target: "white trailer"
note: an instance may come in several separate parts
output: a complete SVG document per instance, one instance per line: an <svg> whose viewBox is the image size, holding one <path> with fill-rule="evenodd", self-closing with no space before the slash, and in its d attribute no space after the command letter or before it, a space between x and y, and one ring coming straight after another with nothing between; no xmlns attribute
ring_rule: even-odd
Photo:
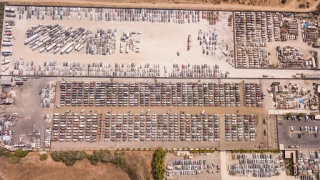
<svg viewBox="0 0 320 180"><path fill-rule="evenodd" d="M40 53L42 53L45 49L45 47L44 47L40 49Z"/></svg>
<svg viewBox="0 0 320 180"><path fill-rule="evenodd" d="M12 50L7 49L3 49L2 52L2 53L6 52L4 53L12 53Z"/></svg>
<svg viewBox="0 0 320 180"><path fill-rule="evenodd" d="M77 50L80 46L82 44L78 44L75 46L75 50Z"/></svg>
<svg viewBox="0 0 320 180"><path fill-rule="evenodd" d="M72 42L66 45L66 46L61 49L61 54L62 54L68 49L72 46L73 46L74 43Z"/></svg>
<svg viewBox="0 0 320 180"><path fill-rule="evenodd" d="M6 41L2 42L2 46L13 46L13 43L11 42L4 42Z"/></svg>
<svg viewBox="0 0 320 180"><path fill-rule="evenodd" d="M25 46L26 45L38 38L40 36L38 34L34 34L34 35L30 37L23 42L25 42Z"/></svg>
<svg viewBox="0 0 320 180"><path fill-rule="evenodd" d="M56 54L60 49L61 48L56 48L53 53L54 54Z"/></svg>
<svg viewBox="0 0 320 180"><path fill-rule="evenodd" d="M79 51L83 49L84 45L83 44L79 47L78 48L77 50Z"/></svg>
<svg viewBox="0 0 320 180"><path fill-rule="evenodd" d="M45 49L48 51L50 51L55 45L56 47L56 43L54 43L52 44Z"/></svg>
<svg viewBox="0 0 320 180"><path fill-rule="evenodd" d="M73 46L69 47L66 51L66 54L68 54L73 50Z"/></svg>

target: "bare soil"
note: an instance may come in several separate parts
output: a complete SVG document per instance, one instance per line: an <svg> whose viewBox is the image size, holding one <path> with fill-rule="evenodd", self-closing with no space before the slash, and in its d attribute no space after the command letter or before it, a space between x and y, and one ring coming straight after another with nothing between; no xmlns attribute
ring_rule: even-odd
<svg viewBox="0 0 320 180"><path fill-rule="evenodd" d="M63 163L59 162L54 162L50 157L44 161L40 161L38 153L30 153L27 157L23 159L17 164L12 164L8 159L4 158L0 158L0 180L17 180L15 179L23 180L27 179L38 180L46 179L55 180L67 179L88 180L93 180L106 179L107 176L109 180L110 179L114 179L129 180L128 175L120 169L113 166L109 164L98 164L98 166L92 166L88 160L77 161L74 166L70 167L66 167Z"/></svg>
<svg viewBox="0 0 320 180"><path fill-rule="evenodd" d="M149 180L154 178L152 178L151 169L151 164L153 156L154 151L126 151L125 153L125 157L127 161L127 163L137 169L138 173L139 179L144 180Z"/></svg>

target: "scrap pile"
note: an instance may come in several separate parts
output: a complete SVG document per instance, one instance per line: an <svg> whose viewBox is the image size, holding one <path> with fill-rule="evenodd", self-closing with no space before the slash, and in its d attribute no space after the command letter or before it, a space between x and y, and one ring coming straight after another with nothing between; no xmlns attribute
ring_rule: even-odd
<svg viewBox="0 0 320 180"><path fill-rule="evenodd" d="M120 53L123 53L125 49L125 52L126 54L129 53L129 50L133 52L138 53L140 52L140 47L138 45L140 42L140 40L135 40L132 36L137 34L140 35L143 33L139 32L123 32L123 36L121 37L120 48Z"/></svg>
<svg viewBox="0 0 320 180"><path fill-rule="evenodd" d="M31 147L37 149L41 148L40 147L41 132L40 129L34 128L33 127L32 133L28 135L31 136Z"/></svg>
<svg viewBox="0 0 320 180"><path fill-rule="evenodd" d="M107 54L111 55L115 53L116 47L116 29L112 30L113 29L109 29L106 31L102 29L96 31L98 32L96 33L92 36L90 34L86 45L86 54L97 55L107 55ZM79 44L75 46L75 50L79 51L83 48L83 44Z"/></svg>
<svg viewBox="0 0 320 180"><path fill-rule="evenodd" d="M272 86L272 91L274 100L278 109L301 109L299 108L306 109L310 109L316 107L318 107L318 93L307 89L303 87L299 89L298 85L289 83L288 85L283 85L277 84Z"/></svg>
<svg viewBox="0 0 320 180"><path fill-rule="evenodd" d="M236 42L235 40L236 50L236 67L252 68L269 67L269 57L268 50L264 47L266 47L266 24L267 26L268 41L271 41L271 35L270 14L263 12L235 12L235 34Z"/></svg>
<svg viewBox="0 0 320 180"><path fill-rule="evenodd" d="M41 89L40 96L41 94L40 107L45 108L49 108L52 103L54 103L55 93L55 85L53 84L47 84L45 88L43 89Z"/></svg>
<svg viewBox="0 0 320 180"><path fill-rule="evenodd" d="M16 122L18 118L18 114L16 113L10 114L12 115L1 113L0 114L0 143L4 144L5 145L11 145L13 144L12 140L12 136L16 133L15 132L14 130L10 130L10 127L14 127Z"/></svg>
<svg viewBox="0 0 320 180"><path fill-rule="evenodd" d="M289 21L288 19L284 19L281 24L282 25L281 27L281 31L280 33L281 37L281 41L294 40L296 40L298 35L298 23L296 19L292 20L294 21Z"/></svg>
<svg viewBox="0 0 320 180"><path fill-rule="evenodd" d="M276 51L277 49L277 54L279 62L279 66L282 67L290 68L293 67L304 67L305 65L304 61L304 56L302 52L301 52L299 48L295 48L290 46L280 47L282 46L277 46Z"/></svg>
<svg viewBox="0 0 320 180"><path fill-rule="evenodd" d="M294 168L293 174L296 176L300 176L301 180L302 179L308 180L308 176L310 180L311 178L316 179L315 177L317 177L320 169L319 162L320 152L318 151L309 151L309 153L306 153L299 151L298 152L297 164L295 164L293 170Z"/></svg>
<svg viewBox="0 0 320 180"><path fill-rule="evenodd" d="M0 105L9 105L13 103L13 99L11 98L11 94L9 93L0 93Z"/></svg>
<svg viewBox="0 0 320 180"><path fill-rule="evenodd" d="M177 160L172 162L172 166L167 166L166 169L166 175L169 176L188 175L197 175L203 173L203 170L206 169L213 169L213 165L211 164L206 164L206 160L198 160L194 161L188 160L180 160L182 161ZM204 168L207 167L209 168Z"/></svg>
<svg viewBox="0 0 320 180"><path fill-rule="evenodd" d="M247 176L251 175L254 177L269 177L277 175L279 175L281 172L280 164L277 161L273 156L272 154L240 154L231 156L237 156L235 157L239 160L239 164L236 164L228 165L228 171L230 175L242 175Z"/></svg>

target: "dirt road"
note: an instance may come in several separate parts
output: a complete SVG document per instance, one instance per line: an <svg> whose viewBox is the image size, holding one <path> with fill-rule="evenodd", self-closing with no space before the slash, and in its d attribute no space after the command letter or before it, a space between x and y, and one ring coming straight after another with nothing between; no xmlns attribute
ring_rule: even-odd
<svg viewBox="0 0 320 180"><path fill-rule="evenodd" d="M64 6L75 6L106 7L129 8L159 8L164 9L168 8L173 9L188 9L211 10L245 10L268 11L282 11L307 12L315 10L318 3L316 2L310 2L310 7L305 9L299 9L299 4L303 3L303 1L299 2L292 0L287 0L287 3L285 5L281 4L279 0L259 1L255 1L254 6L251 2L244 1L236 3L233 3L234 0L227 0L220 4L218 1L207 1L203 0L199 1L189 0L162 0L158 1L154 0L69 0L71 1L58 0L0 0L0 2L7 2L12 5L16 4L17 5L21 4L30 5L41 5Z"/></svg>

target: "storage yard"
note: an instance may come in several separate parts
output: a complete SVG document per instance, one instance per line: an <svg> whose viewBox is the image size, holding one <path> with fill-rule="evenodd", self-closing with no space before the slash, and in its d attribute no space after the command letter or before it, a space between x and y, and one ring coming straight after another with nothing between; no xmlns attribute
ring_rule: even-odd
<svg viewBox="0 0 320 180"><path fill-rule="evenodd" d="M309 86L305 86L298 84L294 84L290 83L286 84L277 83L273 83L268 90L268 91L271 95L277 109L303 109L318 110L319 103L319 99L318 95L319 93L318 88L318 84L316 83L310 84Z"/></svg>
<svg viewBox="0 0 320 180"><path fill-rule="evenodd" d="M281 168L280 160L284 161L281 155L267 154L262 154L258 153L256 154L231 154L232 160L228 161L228 165L227 166L229 174L233 176L247 176L260 177L264 178L274 176L278 176L281 172L282 166ZM239 162L234 162L234 161L238 161Z"/></svg>
<svg viewBox="0 0 320 180"><path fill-rule="evenodd" d="M173 83L159 82L155 83L131 82L88 82L66 81L57 83L59 87L60 103L61 106L141 106L176 106L217 107L238 107L242 106L253 107L261 107L262 105L260 87L259 83L246 83L246 93L242 92L244 83L205 83L193 82Z"/></svg>
<svg viewBox="0 0 320 180"><path fill-rule="evenodd" d="M241 68L286 68L309 69L313 69L317 68L315 59L317 58L316 49L318 42L318 36L315 32L318 27L314 22L316 21L317 17L311 14L305 15L286 13L256 12L235 12L235 47L236 67Z"/></svg>
<svg viewBox="0 0 320 180"><path fill-rule="evenodd" d="M191 154L187 151L178 151L174 154L168 154L165 159L166 173L166 178L170 180L171 179L183 179L181 180L188 179L195 179L199 178L206 179L215 178L220 179L221 177L220 169L221 165L220 164L219 153L215 152L216 153L211 153Z"/></svg>
<svg viewBox="0 0 320 180"><path fill-rule="evenodd" d="M282 153L278 154L257 153L278 149L291 151L320 148L318 141L319 135L319 98L320 88L318 79L308 80L320 76L314 71L320 68L319 34L318 17L312 14L263 12L200 11L196 10L124 9L99 8L11 6L6 6L2 41L0 137L1 145L11 149L20 148L30 150L96 150L100 149L119 150L153 150L160 147L170 152L165 158L166 174L167 179L221 179L265 177L272 178L283 176L285 159ZM311 167L316 170L318 153L311 153L309 159L300 151L294 169L294 174L308 180L317 173L309 171ZM254 152L245 154L233 154L229 157L224 157L229 150L238 150Z"/></svg>
<svg viewBox="0 0 320 180"><path fill-rule="evenodd" d="M221 35L226 32L232 33L232 27L228 21L232 12L217 12L213 14L203 11L128 9L114 9L39 7L7 7L14 9L7 14L16 14L16 17L5 17L15 23L16 26L6 25L12 34L5 35L12 42L11 46L3 48L3 55L7 55L9 68L1 73L6 74L36 76L98 76L121 77L226 77L227 71L222 68L228 66L225 54L227 48L232 51L234 37ZM203 35L205 39L203 46L196 46L199 28L203 29ZM202 55L202 49L208 49L209 45L214 54ZM198 59L201 58L201 63L195 63L192 59ZM209 32L215 32L213 38L209 37ZM217 66L219 62L223 62L223 67ZM214 29L208 25L214 25ZM94 63L90 60L94 58Z"/></svg>
<svg viewBox="0 0 320 180"><path fill-rule="evenodd" d="M82 147L88 142L92 148L104 147L115 148L139 147L144 148L159 146L166 148L186 148L190 143L197 147L220 147L220 142L224 141L225 131L224 118L226 114L233 114L239 109L240 113L249 114L244 116L243 123L238 122L238 136L237 140L245 146L251 147L255 147L262 142L263 137L253 132L257 129L262 130L262 124L257 120L251 120L261 118L260 113L251 117L255 110L262 107L252 107L245 109L244 101L245 96L241 89L243 89L243 83L228 82L224 83L191 82L186 80L179 82L173 81L169 83L162 80L159 82L125 82L121 81L113 82L91 81L63 81L57 83L55 107L55 115L53 119L52 143L54 148L59 149L67 149L71 148ZM220 93L216 97L214 91Z"/></svg>

